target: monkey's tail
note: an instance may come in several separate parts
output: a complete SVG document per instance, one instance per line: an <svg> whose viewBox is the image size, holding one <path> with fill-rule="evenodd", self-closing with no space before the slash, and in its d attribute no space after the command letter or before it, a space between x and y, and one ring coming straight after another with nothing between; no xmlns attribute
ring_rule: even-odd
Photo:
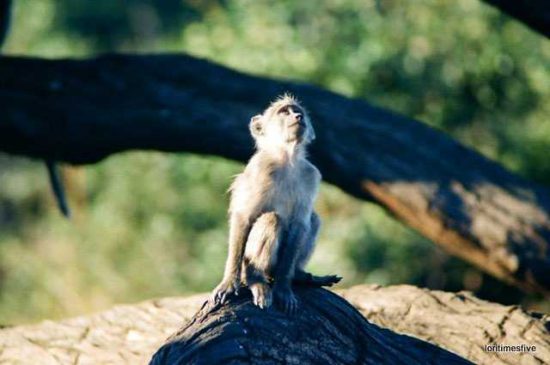
<svg viewBox="0 0 550 365"><path fill-rule="evenodd" d="M61 212L66 218L70 218L71 213L66 199L65 191L63 183L61 179L60 179L58 167L53 160L46 160L46 165L48 172L50 184L58 206Z"/></svg>

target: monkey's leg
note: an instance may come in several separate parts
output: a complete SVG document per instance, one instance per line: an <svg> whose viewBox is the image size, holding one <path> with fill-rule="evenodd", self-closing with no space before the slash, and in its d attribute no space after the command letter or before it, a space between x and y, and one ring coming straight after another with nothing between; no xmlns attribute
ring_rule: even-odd
<svg viewBox="0 0 550 365"><path fill-rule="evenodd" d="M314 212L313 212L310 219L310 228L307 235L298 257L295 274L294 277L293 282L303 285L318 286L331 286L341 280L341 278L335 275L319 276L312 275L303 269L309 260L314 249L319 230L321 223L319 216Z"/></svg>
<svg viewBox="0 0 550 365"><path fill-rule="evenodd" d="M296 270L303 270L310 258L314 250L317 238L321 223L321 221L317 213L313 212L310 218L309 230L308 230L303 243L300 248L297 259L296 264Z"/></svg>
<svg viewBox="0 0 550 365"><path fill-rule="evenodd" d="M291 288L291 283L294 277L299 256L302 252L302 248L306 243L305 241L309 231L310 222L296 220L290 224L282 239L281 245L277 254L278 259L275 269L273 291L274 300L279 308L281 308L286 314L291 315L295 313L298 307L298 301Z"/></svg>
<svg viewBox="0 0 550 365"><path fill-rule="evenodd" d="M280 220L276 214L272 212L268 212L261 215L254 223L247 241L245 252L245 259L244 263L245 267L243 271L244 277L243 282L247 284L252 292L254 304L262 308L267 308L271 306L272 302L272 291L269 285L269 280L272 275L273 269L277 262L277 253L279 246L279 239L281 226Z"/></svg>

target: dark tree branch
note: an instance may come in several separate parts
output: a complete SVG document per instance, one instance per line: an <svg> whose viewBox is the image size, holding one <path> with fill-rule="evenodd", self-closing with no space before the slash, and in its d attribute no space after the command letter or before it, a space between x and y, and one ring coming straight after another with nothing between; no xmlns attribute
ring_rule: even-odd
<svg viewBox="0 0 550 365"><path fill-rule="evenodd" d="M11 9L11 0L0 0L0 49L1 49L9 29Z"/></svg>
<svg viewBox="0 0 550 365"><path fill-rule="evenodd" d="M401 220L452 253L493 275L526 290L549 293L550 285L550 198L547 190L516 176L445 135L421 123L370 105L363 101L349 99L313 86L248 76L208 62L183 55L145 56L110 55L90 60L50 60L8 57L0 58L0 151L77 164L94 163L116 152L139 149L218 155L239 161L246 161L252 153L252 143L247 126L248 120L278 94L288 90L295 93L311 111L318 137L311 149L311 156L326 180L356 197L380 204Z"/></svg>
<svg viewBox="0 0 550 365"><path fill-rule="evenodd" d="M548 0L482 0L496 7L502 11L524 23L532 29L547 37L550 37L550 8Z"/></svg>
<svg viewBox="0 0 550 365"><path fill-rule="evenodd" d="M300 308L297 315L289 317L273 309L263 310L253 305L248 295L231 301L223 307L210 308L206 307L200 311L154 355L150 365L190 364L257 364L332 364L336 365L355 364L406 364L410 365L439 364L471 364L470 362L448 351L421 340L384 329L370 323L351 305L335 294L323 289L303 289L296 292L300 300Z"/></svg>

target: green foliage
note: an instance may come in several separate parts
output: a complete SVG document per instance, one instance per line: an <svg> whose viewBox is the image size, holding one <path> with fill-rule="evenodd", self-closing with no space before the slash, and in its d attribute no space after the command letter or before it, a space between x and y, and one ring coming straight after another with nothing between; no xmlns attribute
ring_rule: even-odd
<svg viewBox="0 0 550 365"><path fill-rule="evenodd" d="M213 0L209 1L124 1L16 0L15 17L5 52L46 57L89 56L106 51L144 52L161 51L184 51L251 73L306 81L404 113L441 129L521 175L549 185L550 167L547 157L550 146L550 44L545 39L477 0L407 2L394 0L377 2L356 0L292 1ZM226 188L241 166L217 158L135 152L116 156L96 165L67 171L69 199L76 214L71 222L64 221L55 209L42 164L5 156L0 158L0 324L67 316L108 307L113 303L210 290L221 277L226 248ZM350 198L334 187L323 186L318 206L324 222L318 248L309 267L313 272L342 274L345 286L360 282L407 283L454 290L468 288L499 301L519 301L519 293L485 277L464 263L453 259L376 207Z"/></svg>

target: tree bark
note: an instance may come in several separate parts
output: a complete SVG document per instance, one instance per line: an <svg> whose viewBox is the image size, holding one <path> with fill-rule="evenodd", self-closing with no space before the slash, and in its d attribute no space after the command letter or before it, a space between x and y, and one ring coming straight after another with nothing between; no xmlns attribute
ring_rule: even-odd
<svg viewBox="0 0 550 365"><path fill-rule="evenodd" d="M532 29L547 37L550 37L550 8L547 0L482 0L496 7L500 10L524 23Z"/></svg>
<svg viewBox="0 0 550 365"><path fill-rule="evenodd" d="M452 357L446 352L397 333L415 337L452 352L476 364L550 364L550 317L534 313L528 313L516 306L505 306L480 300L468 293L449 293L427 290L405 285L385 287L363 285L335 292L355 307L369 322L363 320L341 299L327 293L313 290L302 296L302 308L297 320L302 323L312 320L307 331L292 333L295 322L274 311L270 313L259 310L243 299L234 301L230 306L216 309L203 323L199 321L201 313L194 316L209 295L203 294L185 298L169 298L153 300L133 305L122 305L98 314L54 322L48 321L37 324L0 329L0 363L16 364L133 364L146 364L168 336L184 324L186 329L213 328L216 320L223 319L217 328L221 330L205 342L216 347L215 339L221 337L228 339L240 337L244 325L249 327L246 346L255 346L250 335L263 326L267 329L288 325L288 330L282 332L284 336L296 336L288 346L295 350L298 339L309 344L318 340L320 353L327 350L322 344L333 343L337 346L333 353L343 358L359 347L360 341L367 341L367 347L362 350L374 359L383 351L386 359L406 359L411 363L430 353L441 358ZM534 352L487 352L485 346L490 344L536 346ZM408 342L417 343L418 347L397 347ZM182 343L173 342L174 355ZM272 340L260 335L255 342ZM196 337L204 338L205 333L195 332ZM320 338L325 333L331 333L328 337Z"/></svg>
<svg viewBox="0 0 550 365"><path fill-rule="evenodd" d="M193 317L191 321L158 350L151 361L151 365L195 364L253 364L257 365L272 364L331 364L335 365L358 364L410 364L471 364L470 362L436 346L409 336L397 334L369 323L355 308L338 296L324 289L309 289L295 291L300 300L300 309L297 315L289 317L274 309L264 310L251 304L250 295L230 301L227 305L211 308L207 305Z"/></svg>
<svg viewBox="0 0 550 365"><path fill-rule="evenodd" d="M91 60L51 60L11 57L0 57L0 151L77 164L94 163L114 153L137 149L148 149L216 155L245 162L252 153L253 145L247 127L249 118L263 109L270 100L284 91L294 92L311 112L318 138L311 148L311 159L320 169L326 181L336 185L356 197L380 204L398 218L451 253L464 259L496 277L526 290L548 294L550 287L550 195L546 189L516 176L440 132L413 120L370 105L363 101L346 98L310 85L248 76L206 61L182 55L140 56L108 55Z"/></svg>

